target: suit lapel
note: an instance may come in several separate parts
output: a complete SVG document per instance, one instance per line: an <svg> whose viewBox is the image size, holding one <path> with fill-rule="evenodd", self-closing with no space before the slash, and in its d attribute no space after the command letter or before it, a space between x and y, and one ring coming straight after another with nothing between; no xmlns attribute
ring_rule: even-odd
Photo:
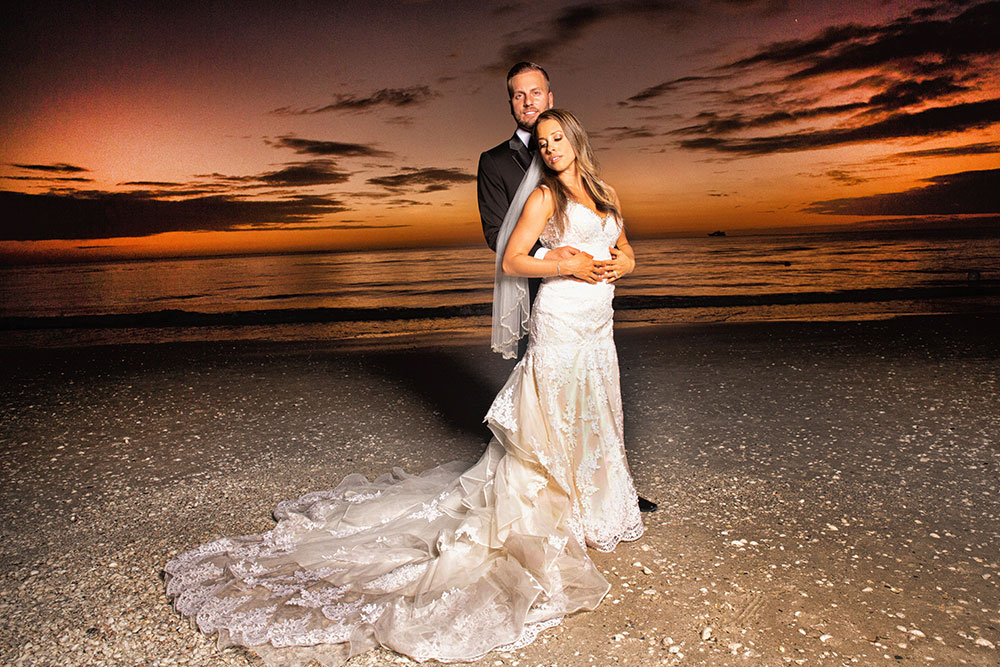
<svg viewBox="0 0 1000 667"><path fill-rule="evenodd" d="M521 141L516 134L510 139L509 146L512 152L512 157L520 167L524 173L530 165L531 159L531 155L529 151Z"/></svg>

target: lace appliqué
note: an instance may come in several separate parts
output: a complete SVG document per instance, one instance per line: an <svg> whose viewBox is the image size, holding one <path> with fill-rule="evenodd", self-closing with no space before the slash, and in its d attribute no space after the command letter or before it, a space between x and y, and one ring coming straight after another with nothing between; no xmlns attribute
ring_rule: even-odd
<svg viewBox="0 0 1000 667"><path fill-rule="evenodd" d="M521 649L573 611L596 608L609 586L587 555L586 547L608 552L621 541L637 539L644 531L625 454L618 362L613 337L613 283L588 284L556 277L543 281L533 307L528 349L485 418L497 436L476 465L447 464L412 476L398 469L373 481L351 474L334 489L312 493L277 505L275 529L262 534L220 539L182 554L166 564L167 590L179 612L192 618L204 633L219 632L219 643L248 645L270 665L334 664L381 643L418 660L475 661L492 650ZM621 226L573 203L563 230L547 225L542 240L547 246L572 245L602 260L619 237Z"/></svg>

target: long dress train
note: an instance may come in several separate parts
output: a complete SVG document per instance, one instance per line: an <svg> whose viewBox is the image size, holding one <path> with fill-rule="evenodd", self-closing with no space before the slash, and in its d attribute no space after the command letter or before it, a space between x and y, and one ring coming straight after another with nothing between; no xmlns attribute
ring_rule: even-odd
<svg viewBox="0 0 1000 667"><path fill-rule="evenodd" d="M207 634L218 633L219 645L247 645L270 665L305 665L310 659L331 667L378 644L418 660L470 661L494 650L525 646L568 614L597 606L610 587L586 553L587 546L609 552L621 541L638 539L643 531L635 490L625 457L618 365L612 334L612 285L553 278L543 281L532 307L529 346L485 418L495 437L473 467L456 461L412 476L399 469L373 480L350 474L336 488L280 503L274 513L278 525L264 534L220 539L185 552L165 565L168 592L177 608ZM571 245L604 259L620 234L620 224L611 216L603 218L584 206L571 201L563 227L550 220L540 240L548 247Z"/></svg>

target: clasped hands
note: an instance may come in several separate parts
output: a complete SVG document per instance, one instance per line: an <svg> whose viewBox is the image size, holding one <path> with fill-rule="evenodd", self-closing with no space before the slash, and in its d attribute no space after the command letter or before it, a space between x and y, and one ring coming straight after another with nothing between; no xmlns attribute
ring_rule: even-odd
<svg viewBox="0 0 1000 667"><path fill-rule="evenodd" d="M559 261L559 270L562 276L569 277L592 284L599 282L613 282L633 271L636 263L629 255L614 247L608 248L612 258L608 260L594 260L593 256L570 246L563 246L551 250L545 255L545 259L553 259Z"/></svg>

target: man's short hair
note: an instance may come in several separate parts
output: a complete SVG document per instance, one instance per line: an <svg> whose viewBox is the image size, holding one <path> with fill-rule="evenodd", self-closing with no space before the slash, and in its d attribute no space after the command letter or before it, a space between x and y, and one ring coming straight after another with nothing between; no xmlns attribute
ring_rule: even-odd
<svg viewBox="0 0 1000 667"><path fill-rule="evenodd" d="M507 76L507 88L509 97L513 96L512 85L512 79L516 76L525 72L532 71L539 71L543 76L548 87L550 83L549 77L546 71L539 65L535 63L522 60L509 69Z"/></svg>

